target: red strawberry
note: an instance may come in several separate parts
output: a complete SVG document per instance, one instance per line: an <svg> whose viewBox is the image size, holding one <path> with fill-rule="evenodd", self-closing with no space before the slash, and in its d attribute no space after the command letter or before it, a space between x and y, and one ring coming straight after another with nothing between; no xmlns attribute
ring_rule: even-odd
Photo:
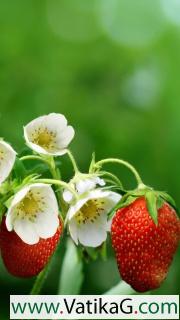
<svg viewBox="0 0 180 320"><path fill-rule="evenodd" d="M36 275L44 268L52 254L54 252L62 232L62 224L60 221L59 227L53 237L46 239L41 239L37 244L33 245L29 245L23 242L21 239L14 231L10 232L6 229L5 218L3 218L0 228L0 246L2 258L7 269L12 275L19 277L31 277Z"/></svg>
<svg viewBox="0 0 180 320"><path fill-rule="evenodd" d="M173 256L177 248L180 237L180 221L176 214L175 210L165 201L162 206L158 211L158 225L155 224L148 211L146 201L144 197L140 197L128 206L121 209L117 210L112 222L111 230L112 244L115 251L119 270L121 277L137 291L144 292L153 289L158 288L166 277L168 270L173 258Z"/></svg>

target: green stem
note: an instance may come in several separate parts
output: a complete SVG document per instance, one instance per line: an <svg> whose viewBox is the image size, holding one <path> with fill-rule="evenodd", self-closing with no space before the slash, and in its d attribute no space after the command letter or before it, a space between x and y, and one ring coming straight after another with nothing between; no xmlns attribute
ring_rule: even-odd
<svg viewBox="0 0 180 320"><path fill-rule="evenodd" d="M134 175L138 184L138 187L141 188L144 186L144 185L140 176L136 169L129 163L126 161L119 159L114 158L110 158L108 159L104 159L99 161L95 163L94 168L98 168L103 166L102 165L109 163L116 163L126 166Z"/></svg>
<svg viewBox="0 0 180 320"><path fill-rule="evenodd" d="M68 149L67 152L67 154L69 157L73 166L75 174L80 172L79 171L77 164L73 155L71 151Z"/></svg>
<svg viewBox="0 0 180 320"><path fill-rule="evenodd" d="M49 161L47 159L40 157L42 156L34 155L26 155L28 156L24 156L20 158L21 161L32 160L37 160L42 161L49 165Z"/></svg>
<svg viewBox="0 0 180 320"><path fill-rule="evenodd" d="M114 180L115 183L122 188L123 188L123 186L121 182L117 176L107 171L102 171L100 174L100 175L105 176L107 176Z"/></svg>
<svg viewBox="0 0 180 320"><path fill-rule="evenodd" d="M50 262L49 262L46 267L45 267L43 271L41 271L39 275L38 275L32 288L30 294L33 295L37 295L39 294L46 279L50 268Z"/></svg>
<svg viewBox="0 0 180 320"><path fill-rule="evenodd" d="M55 163L54 158L53 156L47 157L48 158L36 155L26 155L28 156L24 156L20 158L21 161L32 160L36 160L41 161L45 163L49 166L50 171L53 178L56 179L60 178L59 174L57 172Z"/></svg>
<svg viewBox="0 0 180 320"><path fill-rule="evenodd" d="M75 190L71 187L70 188L69 184L63 181L54 179L38 179L34 181L36 182L48 184L50 184L57 185L63 187L63 188L68 190L73 194L75 198L77 198L77 194Z"/></svg>
<svg viewBox="0 0 180 320"><path fill-rule="evenodd" d="M49 163L49 168L52 176L54 180L55 179L59 179L60 178L57 171L55 161L53 155L50 159L48 165Z"/></svg>

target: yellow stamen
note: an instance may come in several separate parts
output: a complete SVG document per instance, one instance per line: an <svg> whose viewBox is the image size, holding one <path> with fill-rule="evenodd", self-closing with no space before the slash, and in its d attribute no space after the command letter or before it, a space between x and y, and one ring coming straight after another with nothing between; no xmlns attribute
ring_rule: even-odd
<svg viewBox="0 0 180 320"><path fill-rule="evenodd" d="M104 201L96 199L92 199L88 201L83 205L83 206L77 213L75 216L75 218L78 224L84 224L88 221L94 223L95 221L98 217L104 211L103 204L104 206Z"/></svg>
<svg viewBox="0 0 180 320"><path fill-rule="evenodd" d="M42 208L44 203L43 201L43 197L37 197L34 196L30 190L28 193L18 205L16 209L16 214L14 218L24 219L26 218L33 222L36 219L37 215L41 210L42 213Z"/></svg>
<svg viewBox="0 0 180 320"><path fill-rule="evenodd" d="M50 131L46 128L38 128L40 129L36 129L34 133L32 135L32 142L40 146L46 150L48 151L49 150L55 148L55 142L56 134L52 131Z"/></svg>

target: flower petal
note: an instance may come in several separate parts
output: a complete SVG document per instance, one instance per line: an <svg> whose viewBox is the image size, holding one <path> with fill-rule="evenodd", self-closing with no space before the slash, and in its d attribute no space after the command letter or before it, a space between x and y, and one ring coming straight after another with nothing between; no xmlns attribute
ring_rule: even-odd
<svg viewBox="0 0 180 320"><path fill-rule="evenodd" d="M97 184L101 186L105 186L106 183L105 182L102 178L97 177L95 178L96 184Z"/></svg>
<svg viewBox="0 0 180 320"><path fill-rule="evenodd" d="M78 201L73 205L71 205L67 213L66 220L71 220L72 218L79 210L88 200L90 198L86 197L83 197L85 198L81 199Z"/></svg>
<svg viewBox="0 0 180 320"><path fill-rule="evenodd" d="M77 246L78 244L78 231L77 224L75 220L76 219L71 219L69 223L69 231L71 236L73 240L76 244Z"/></svg>
<svg viewBox="0 0 180 320"><path fill-rule="evenodd" d="M16 157L16 153L14 149L7 143L2 140L0 140L0 183L4 182L9 175L14 165Z"/></svg>
<svg viewBox="0 0 180 320"><path fill-rule="evenodd" d="M96 184L97 183L93 180L95 179L85 179L83 180L84 179L80 180L76 183L76 188L79 194L82 194L95 188Z"/></svg>
<svg viewBox="0 0 180 320"><path fill-rule="evenodd" d="M47 126L47 128L54 131L55 130L59 131L63 131L66 127L67 125L67 121L66 117L62 114L58 113L51 113L42 117L43 119L43 125Z"/></svg>
<svg viewBox="0 0 180 320"><path fill-rule="evenodd" d="M27 235L28 238L31 233L37 235L32 240L33 244L35 240L40 237L44 238L48 238L54 235L56 231L59 224L58 213L59 210L57 200L54 192L50 185L39 183L35 183L21 189L15 196L8 211L6 219L6 224L8 231L12 231L14 229L16 233L20 236L23 241L30 244L31 240L29 238L26 241L26 234L25 236L26 230L29 232ZM37 200L34 201L40 201L40 206L38 210L41 210L36 213L36 221L32 222L26 219L26 212L23 217L18 216L16 211L21 201L25 198L29 191L33 194L33 198ZM24 232L22 226L23 224L25 227ZM33 211L32 214L33 217Z"/></svg>
<svg viewBox="0 0 180 320"><path fill-rule="evenodd" d="M65 190L63 193L63 198L66 203L70 203L71 202L73 198L73 194L68 190Z"/></svg>
<svg viewBox="0 0 180 320"><path fill-rule="evenodd" d="M35 229L39 237L45 239L52 237L56 232L59 225L59 219L57 215L48 213L42 213L37 215L37 218L34 224L35 225Z"/></svg>
<svg viewBox="0 0 180 320"><path fill-rule="evenodd" d="M14 223L14 229L17 234L22 240L23 241L28 244L31 245L35 244L39 242L39 237L35 229L34 223L33 223L28 220L16 220Z"/></svg>
<svg viewBox="0 0 180 320"><path fill-rule="evenodd" d="M7 229L9 232L13 230L13 219L12 215L8 212L7 217L6 215L6 220L5 221Z"/></svg>
<svg viewBox="0 0 180 320"><path fill-rule="evenodd" d="M109 191L109 195L108 196L104 198L105 204L105 212L108 213L112 210L115 205L119 202L122 196L120 194L113 192Z"/></svg>
<svg viewBox="0 0 180 320"><path fill-rule="evenodd" d="M36 184L31 184L29 187L30 189L36 197L37 192L39 195L39 196L44 198L44 205L45 209L43 208L42 212L47 212L58 215L58 211L59 212L57 200L54 192L51 186L47 184L39 183L34 183Z"/></svg>
<svg viewBox="0 0 180 320"><path fill-rule="evenodd" d="M66 148L74 136L74 131L73 127L67 125L67 120L64 115L55 113L51 113L51 114L39 117L40 118L35 119L29 123L24 127L24 135L27 145L32 149L38 153L42 154L61 155L65 154L68 150ZM34 135L36 136L38 130L49 132L53 138L53 143L49 141L49 147L47 148L40 144L36 143L34 139Z"/></svg>
<svg viewBox="0 0 180 320"><path fill-rule="evenodd" d="M106 224L101 224L99 220L94 223L90 222L88 222L86 223L81 225L78 229L77 234L78 232L78 239L81 244L85 246L93 247L97 247L101 245L106 239L107 238L107 234L106 229L107 229Z"/></svg>
<svg viewBox="0 0 180 320"><path fill-rule="evenodd" d="M31 188L30 184L29 186L27 186L23 188L18 192L16 193L11 203L11 205L9 209L10 211L11 209L11 208L18 204L22 199L23 201L23 198L27 195L30 190L30 186Z"/></svg>
<svg viewBox="0 0 180 320"><path fill-rule="evenodd" d="M72 126L67 126L64 130L64 131L59 133L58 136L57 143L62 149L66 148L73 138L75 133L75 132Z"/></svg>

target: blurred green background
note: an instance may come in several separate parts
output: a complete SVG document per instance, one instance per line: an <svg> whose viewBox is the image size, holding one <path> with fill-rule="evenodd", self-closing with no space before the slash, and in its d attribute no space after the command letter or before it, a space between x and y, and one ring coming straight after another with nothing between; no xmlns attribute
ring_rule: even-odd
<svg viewBox="0 0 180 320"><path fill-rule="evenodd" d="M72 144L72 149L82 170L87 170L92 152L95 151L98 159L111 156L126 159L136 166L146 183L158 189L168 191L176 200L180 207L179 189L180 163L180 0L174 0L49 0L33 0L27 1L19 0L0 2L0 135L12 144L18 152L24 147L22 127L33 118L51 112L59 112L65 114L69 121L76 129L76 136ZM81 292L94 294L102 293L118 283L119 277L112 251L106 263L99 260L85 266L85 280ZM28 293L33 280L20 280L8 275L1 263L0 270L0 280L1 300L0 319L8 319L8 293ZM180 253L177 253L167 279L161 288L155 291L156 294L178 294L180 287ZM58 274L64 250L62 247L47 281L44 292L52 294L56 292ZM134 186L133 178L126 170L115 167L113 169L129 188ZM70 164L67 164L64 157L62 166L64 175L70 177Z"/></svg>

